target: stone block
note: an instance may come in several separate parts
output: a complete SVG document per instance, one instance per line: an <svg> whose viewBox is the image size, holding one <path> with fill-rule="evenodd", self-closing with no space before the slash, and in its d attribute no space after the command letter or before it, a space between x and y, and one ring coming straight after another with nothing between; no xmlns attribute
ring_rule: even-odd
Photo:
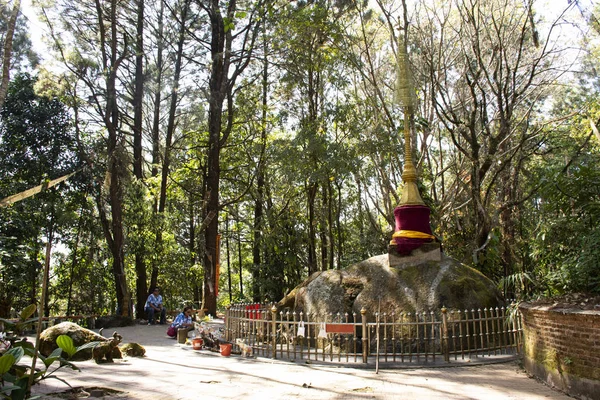
<svg viewBox="0 0 600 400"><path fill-rule="evenodd" d="M391 268L401 269L407 267L415 266L430 261L441 261L442 255L440 243L436 242L429 243L425 243L420 247L414 250L408 255L402 255L397 252L395 245L390 244L388 248L389 266Z"/></svg>

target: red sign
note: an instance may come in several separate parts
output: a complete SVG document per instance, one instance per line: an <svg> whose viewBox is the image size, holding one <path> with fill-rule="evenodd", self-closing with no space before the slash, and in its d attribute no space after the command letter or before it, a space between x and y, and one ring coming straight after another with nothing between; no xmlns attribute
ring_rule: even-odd
<svg viewBox="0 0 600 400"><path fill-rule="evenodd" d="M353 324L326 324L326 333L352 334L354 334L355 325Z"/></svg>

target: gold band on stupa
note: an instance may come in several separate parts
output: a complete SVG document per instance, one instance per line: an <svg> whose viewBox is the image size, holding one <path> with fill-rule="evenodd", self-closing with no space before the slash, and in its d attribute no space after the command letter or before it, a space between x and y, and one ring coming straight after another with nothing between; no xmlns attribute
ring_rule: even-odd
<svg viewBox="0 0 600 400"><path fill-rule="evenodd" d="M400 230L396 232L395 232L392 237L394 238L398 237L402 237L418 239L430 239L434 240L435 236L423 232L411 230Z"/></svg>

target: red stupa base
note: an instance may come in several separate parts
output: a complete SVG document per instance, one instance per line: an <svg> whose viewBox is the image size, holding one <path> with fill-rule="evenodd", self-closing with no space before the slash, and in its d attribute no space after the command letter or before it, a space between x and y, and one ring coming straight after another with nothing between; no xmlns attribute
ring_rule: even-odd
<svg viewBox="0 0 600 400"><path fill-rule="evenodd" d="M396 226L395 231L405 230L421 232L432 235L429 218L430 214L429 207L422 205L403 205L397 207L394 211ZM414 250L418 248L425 243L433 242L433 239L421 239L413 238L397 237L392 240L394 240L398 253L402 255L408 255Z"/></svg>

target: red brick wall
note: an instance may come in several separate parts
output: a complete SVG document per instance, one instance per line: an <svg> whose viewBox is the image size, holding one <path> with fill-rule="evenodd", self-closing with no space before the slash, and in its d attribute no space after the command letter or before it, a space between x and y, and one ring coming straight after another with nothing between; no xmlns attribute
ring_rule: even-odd
<svg viewBox="0 0 600 400"><path fill-rule="evenodd" d="M522 317L524 340L524 362L526 369L549 384L580 398L600 399L600 311L565 309L554 309L550 306L537 306L526 303L522 303L519 307Z"/></svg>

